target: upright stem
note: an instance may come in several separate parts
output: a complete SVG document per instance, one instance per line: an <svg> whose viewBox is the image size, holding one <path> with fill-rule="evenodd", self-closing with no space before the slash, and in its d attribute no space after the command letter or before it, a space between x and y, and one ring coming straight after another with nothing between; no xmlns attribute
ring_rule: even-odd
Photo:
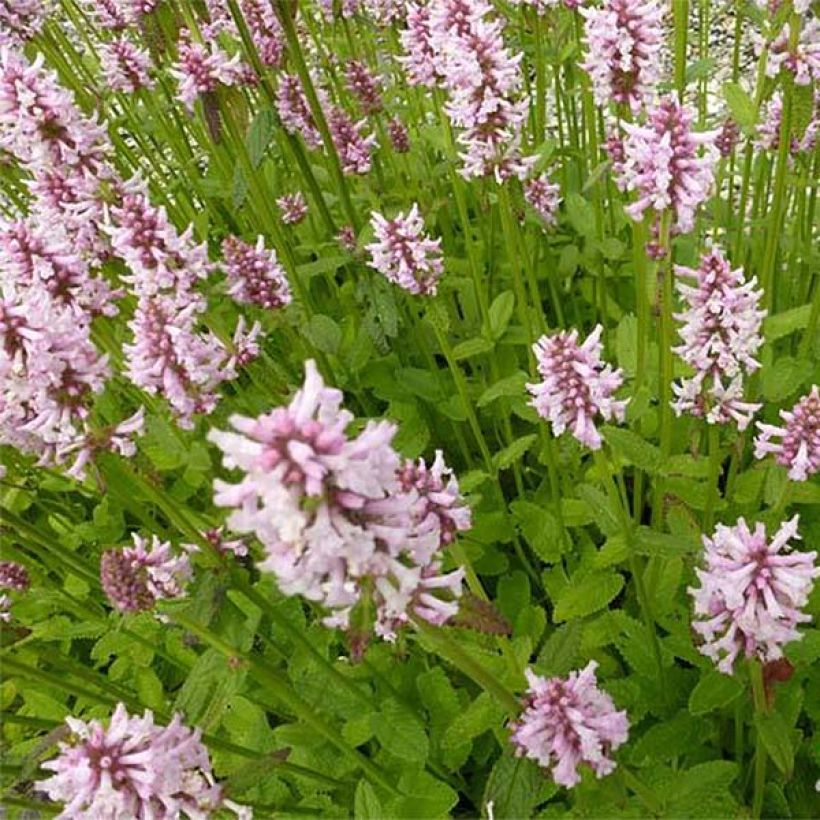
<svg viewBox="0 0 820 820"><path fill-rule="evenodd" d="M756 820L761 817L766 774L767 755L760 731L756 729L756 737L752 817ZM757 659L750 659L748 665L754 703L755 717L760 718L767 714L768 710L766 699L762 665Z"/></svg>
<svg viewBox="0 0 820 820"><path fill-rule="evenodd" d="M720 433L717 424L708 424L709 477L708 481L706 506L704 514L704 529L707 533L711 531L713 524L714 510L719 493L718 489L721 460Z"/></svg>
<svg viewBox="0 0 820 820"><path fill-rule="evenodd" d="M687 50L687 44L689 9L689 0L673 0L674 38L675 51L674 56L674 80L679 99L682 103L685 89L685 81Z"/></svg>

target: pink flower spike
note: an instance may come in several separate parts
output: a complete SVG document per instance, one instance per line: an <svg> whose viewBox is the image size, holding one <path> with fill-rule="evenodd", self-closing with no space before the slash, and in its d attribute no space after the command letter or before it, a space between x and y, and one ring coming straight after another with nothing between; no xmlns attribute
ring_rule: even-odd
<svg viewBox="0 0 820 820"><path fill-rule="evenodd" d="M125 36L100 44L99 51L103 80L112 90L132 93L142 88L152 90L154 83L149 73L152 66L150 55L148 51L139 47Z"/></svg>
<svg viewBox="0 0 820 820"><path fill-rule="evenodd" d="M699 651L714 661L721 672L731 675L738 654L770 662L781 658L783 645L802 638L796 626L812 619L803 611L820 568L814 566L817 552L790 552L789 542L798 537L796 516L782 524L772 539L768 542L764 525L759 522L752 531L741 517L733 528L719 523L711 539L703 535L705 567L696 571L701 587L688 590L694 601L695 620L692 627L705 639Z"/></svg>
<svg viewBox="0 0 820 820"><path fill-rule="evenodd" d="M805 481L820 470L820 393L816 384L809 393L801 398L791 411L780 410L780 416L786 424L782 427L758 422L757 427L761 431L755 441L755 457L759 459L769 454L773 454L777 463L789 468L788 475L792 481Z"/></svg>
<svg viewBox="0 0 820 820"><path fill-rule="evenodd" d="M424 224L418 210L418 205L414 203L408 214L399 214L391 221L373 211L371 222L375 235L375 241L365 247L371 254L370 265L391 281L413 294L432 295L436 293L437 283L444 270L441 254L441 239L433 240L423 232Z"/></svg>
<svg viewBox="0 0 820 820"><path fill-rule="evenodd" d="M282 220L284 224L291 225L298 224L303 221L308 212L308 207L304 197L300 190L293 193L284 195L276 200L277 205L282 213Z"/></svg>
<svg viewBox="0 0 820 820"><path fill-rule="evenodd" d="M255 247L236 237L230 236L223 241L224 268L230 284L228 294L241 303L257 305L268 310L272 310L284 307L292 301L291 293L284 269L279 263L275 250L265 248L263 236L258 236Z"/></svg>
<svg viewBox="0 0 820 820"><path fill-rule="evenodd" d="M523 714L510 724L511 742L516 748L516 755L529 758L551 773L556 784L571 788L580 781L579 766L586 765L600 778L613 772L617 764L607 755L627 741L629 728L626 711L616 711L612 698L598 687L595 673L598 663L591 660L582 671L572 671L566 679L540 677L527 668L526 674L529 684Z"/></svg>
<svg viewBox="0 0 820 820"><path fill-rule="evenodd" d="M569 429L576 440L594 450L601 449L602 439L595 425L595 418L598 414L605 420L623 421L628 400L617 400L612 397L623 381L622 371L613 369L600 358L603 348L600 340L603 329L599 324L582 345L578 345L578 330L560 332L551 336L543 335L533 347L543 381L535 384L528 384L527 388L533 397L530 403L542 418L549 420L554 435L559 436Z"/></svg>

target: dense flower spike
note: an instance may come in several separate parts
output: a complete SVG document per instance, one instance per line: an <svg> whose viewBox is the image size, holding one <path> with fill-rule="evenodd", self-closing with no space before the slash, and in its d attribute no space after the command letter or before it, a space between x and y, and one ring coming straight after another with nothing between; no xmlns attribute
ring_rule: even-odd
<svg viewBox="0 0 820 820"><path fill-rule="evenodd" d="M590 75L596 104L603 106L613 102L628 106L635 115L643 105L651 100L661 76L664 8L658 0L604 0L603 6L582 8L579 13L585 17L585 32L587 56L582 66Z"/></svg>
<svg viewBox="0 0 820 820"><path fill-rule="evenodd" d="M247 304L255 304L267 309L277 309L289 304L292 299L289 285L284 270L278 261L276 252L265 248L263 236L259 236L255 247L235 237L228 237L223 242L224 267L230 284L228 293L239 302Z"/></svg>
<svg viewBox="0 0 820 820"><path fill-rule="evenodd" d="M0 561L0 589L9 589L19 591L26 591L30 585L30 578L27 569L21 564L11 561Z"/></svg>
<svg viewBox="0 0 820 820"><path fill-rule="evenodd" d="M285 73L280 75L276 96L277 111L284 127L289 133L301 135L308 147L312 149L318 148L322 143L321 136L316 126L298 76Z"/></svg>
<svg viewBox="0 0 820 820"><path fill-rule="evenodd" d="M545 229L553 227L557 224L557 212L561 201L559 185L550 182L546 174L525 183L524 188L524 196L527 202L531 205L542 221Z"/></svg>
<svg viewBox="0 0 820 820"><path fill-rule="evenodd" d="M49 11L48 4L45 0L0 0L0 47L9 45L20 47L40 31L47 17Z"/></svg>
<svg viewBox="0 0 820 820"><path fill-rule="evenodd" d="M139 47L125 36L100 44L99 51L102 72L104 80L112 90L132 93L142 88L151 89L154 84L150 75L151 59L147 50Z"/></svg>
<svg viewBox="0 0 820 820"><path fill-rule="evenodd" d="M529 685L523 714L511 724L511 742L516 748L516 754L534 760L542 767L550 771L556 783L571 788L580 781L579 766L586 765L600 778L614 771L616 764L608 755L628 739L629 722L625 711L617 711L610 696L598 687L595 671L599 664L591 660L583 670L571 672L567 678L544 678L527 669L526 674Z"/></svg>
<svg viewBox="0 0 820 820"><path fill-rule="evenodd" d="M820 21L814 17L809 17L802 26L794 48L790 47L791 31L789 23L785 24L776 39L770 44L766 70L767 76L776 77L782 68L793 74L795 84L805 86L820 80Z"/></svg>
<svg viewBox="0 0 820 820"><path fill-rule="evenodd" d="M287 225L298 224L304 219L307 214L308 210L307 204L302 193L298 191L291 194L284 195L276 200L278 206L282 213L282 221Z"/></svg>
<svg viewBox="0 0 820 820"><path fill-rule="evenodd" d="M626 208L628 215L638 222L648 209L658 215L670 209L674 214L673 231L687 233L693 230L696 210L707 198L713 183L716 154L714 132L694 133L691 129L691 112L668 97L649 112L648 122L643 125L625 123L624 158L617 181L620 188L637 194L637 200ZM703 148L703 156L698 156L699 148Z"/></svg>
<svg viewBox="0 0 820 820"><path fill-rule="evenodd" d="M738 654L770 662L782 658L782 646L803 637L795 627L812 619L802 612L813 586L813 579L820 574L820 568L813 566L817 553L791 552L789 542L798 537L798 515L782 524L769 543L762 522L751 531L742 517L733 528L719 523L712 537L703 536L705 569L696 570L701 587L688 589L694 600L695 621L692 626L705 640L699 651L715 662L722 673L731 674Z"/></svg>
<svg viewBox="0 0 820 820"><path fill-rule="evenodd" d="M375 135L362 136L362 131L367 123L363 120L355 124L345 111L334 105L328 116L328 123L335 148L338 153L344 174L365 174L370 171L372 159L371 152L377 146Z"/></svg>
<svg viewBox="0 0 820 820"><path fill-rule="evenodd" d="M755 289L756 277L746 283L742 269L733 270L719 249L714 249L703 256L698 270L676 265L676 276L695 279L695 287L678 281L676 287L688 305L687 311L674 316L684 324L678 331L683 343L673 350L695 371L694 375L672 386L677 398L673 405L677 414L685 412L704 417L711 424L727 424L734 420L743 431L760 406L742 401L742 381L744 372L752 374L759 366L756 355L763 342L760 331L765 312L758 307L763 293Z"/></svg>
<svg viewBox="0 0 820 820"><path fill-rule="evenodd" d="M215 482L215 503L233 509L227 525L236 532L256 534L267 554L260 568L274 573L282 592L320 602L331 612L325 624L349 629L355 612L372 598L375 604L375 631L391 640L397 627L415 616L440 625L455 613L463 572L440 573L441 548L452 540L453 530L469 526L454 480L443 481L449 471L439 458L429 473L423 465L408 473L391 444L397 428L390 423L369 421L355 438L346 432L354 416L341 408L342 392L325 386L312 360L306 364L306 381L290 403L256 419L234 416L230 419L235 432L211 431L210 438L223 452L225 466L245 473L238 484Z"/></svg>
<svg viewBox="0 0 820 820"><path fill-rule="evenodd" d="M441 239L433 240L424 233L424 224L418 210L418 205L414 203L408 214L399 214L390 221L380 214L373 212L371 222L376 240L365 247L371 254L370 265L391 281L413 294L432 295L436 293L437 283L443 272L443 262L441 256Z"/></svg>
<svg viewBox="0 0 820 820"><path fill-rule="evenodd" d="M407 128L401 120L397 118L393 118L388 123L388 133L392 147L398 153L407 153L410 149L410 143L409 134Z"/></svg>
<svg viewBox="0 0 820 820"><path fill-rule="evenodd" d="M732 118L727 118L724 122L715 140L715 145L721 157L729 157L734 149L740 138L740 130L738 125Z"/></svg>
<svg viewBox="0 0 820 820"><path fill-rule="evenodd" d="M820 470L820 393L816 384L809 393L801 398L791 411L780 410L780 416L785 423L783 427L757 422L760 433L755 442L755 456L762 459L768 454L774 454L777 463L789 468L788 475L793 481L805 481Z"/></svg>
<svg viewBox="0 0 820 820"><path fill-rule="evenodd" d="M181 597L184 593L184 585L193 576L187 555L173 556L170 544L153 535L148 549L149 541L133 532L134 547L107 550L102 554L100 568L101 585L112 606L123 612L134 612L152 609L157 600Z"/></svg>
<svg viewBox="0 0 820 820"><path fill-rule="evenodd" d="M369 115L382 111L383 105L378 82L365 64L360 61L352 60L345 65L344 71L348 89L357 99L364 114Z"/></svg>
<svg viewBox="0 0 820 820"><path fill-rule="evenodd" d="M98 720L84 721L69 717L66 722L70 732L70 739L59 743L59 756L42 764L42 768L55 774L36 783L35 787L53 800L66 803L60 818L68 820L100 820L104 818L206 818L216 814L224 804L221 789L214 781L207 749L202 743L200 730L185 728L178 713L167 727L155 725L152 711L146 710L142 717L130 716L121 702L114 711L107 729Z"/></svg>
<svg viewBox="0 0 820 820"><path fill-rule="evenodd" d="M603 327L599 324L582 344L578 345L578 331L560 332L551 336L542 336L533 347L543 381L535 384L528 384L527 388L533 397L530 403L542 417L549 421L554 435L559 437L567 428L578 441L594 450L601 447L601 437L595 425L595 418L598 414L605 420L615 419L623 422L628 401L615 400L613 395L623 382L621 370L614 370L600 359L603 347L600 341Z"/></svg>
<svg viewBox="0 0 820 820"><path fill-rule="evenodd" d="M405 54L400 59L406 68L408 84L429 87L435 86L436 74L434 66L434 53L430 40L430 5L416 2L408 3L406 19L406 28L401 31L400 38Z"/></svg>
<svg viewBox="0 0 820 820"><path fill-rule="evenodd" d="M494 175L499 183L512 176L527 177L535 159L523 159L520 152L521 129L526 113L526 101L517 98L522 75L519 67L523 54L510 55L504 45L500 20L488 18L493 8L484 0L431 0L429 16L429 44L432 50L436 76L449 93L446 111L454 125L464 130L457 136L461 147L462 175L467 178Z"/></svg>
<svg viewBox="0 0 820 820"><path fill-rule="evenodd" d="M207 45L190 40L190 35L185 34L179 43L179 58L171 73L179 81L178 98L189 111L193 111L194 104L201 94L212 93L221 85L230 86L239 84L247 78L247 68L241 64L239 54L229 57L219 46L212 42Z"/></svg>

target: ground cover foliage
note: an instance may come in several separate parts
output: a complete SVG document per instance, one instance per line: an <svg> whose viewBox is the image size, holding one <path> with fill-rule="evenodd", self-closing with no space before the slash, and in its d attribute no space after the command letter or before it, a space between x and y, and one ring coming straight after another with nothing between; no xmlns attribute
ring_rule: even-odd
<svg viewBox="0 0 820 820"><path fill-rule="evenodd" d="M820 685L816 543L820 536L817 229L819 31L816 5L806 0L497 0L293 0L0 0L0 708L0 794L8 815L78 818L265 817L811 817L820 814Z"/></svg>

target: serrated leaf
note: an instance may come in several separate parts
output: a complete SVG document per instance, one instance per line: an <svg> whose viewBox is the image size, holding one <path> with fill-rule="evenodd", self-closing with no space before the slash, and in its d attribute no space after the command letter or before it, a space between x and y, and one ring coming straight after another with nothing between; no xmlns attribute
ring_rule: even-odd
<svg viewBox="0 0 820 820"><path fill-rule="evenodd" d="M693 715L702 715L723 707L734 701L743 692L743 687L736 678L709 669L691 692L688 704L689 712Z"/></svg>
<svg viewBox="0 0 820 820"><path fill-rule="evenodd" d="M664 816L673 817L699 817L708 818L733 816L733 809L735 802L728 789L738 774L739 768L735 762L717 760L700 764L682 772L678 772L669 787L669 795Z"/></svg>
<svg viewBox="0 0 820 820"><path fill-rule="evenodd" d="M659 472L662 461L660 450L632 431L624 428L607 425L601 428L601 433L612 449L630 463L651 474Z"/></svg>
<svg viewBox="0 0 820 820"><path fill-rule="evenodd" d="M366 779L361 779L357 785L354 797L354 816L363 820L381 820L385 815L384 810L375 790Z"/></svg>
<svg viewBox="0 0 820 820"><path fill-rule="evenodd" d="M583 629L581 622L576 620L556 627L545 643L538 657L535 667L538 673L550 676L564 676L575 667L580 650Z"/></svg>
<svg viewBox="0 0 820 820"><path fill-rule="evenodd" d="M571 193L566 197L565 204L567 216L570 223L577 233L585 237L592 237L596 234L595 213L592 204L580 194L576 193Z"/></svg>
<svg viewBox="0 0 820 820"><path fill-rule="evenodd" d="M616 332L616 353L618 364L627 374L632 375L636 372L637 364L637 337L638 331L637 318L631 313L624 316L618 324Z"/></svg>
<svg viewBox="0 0 820 820"><path fill-rule="evenodd" d="M756 108L753 101L750 96L742 87L739 83L731 82L723 84L723 95L732 114L733 119L745 130L750 130L756 125L757 117Z"/></svg>
<svg viewBox="0 0 820 820"><path fill-rule="evenodd" d="M303 331L315 347L325 353L334 354L338 351L342 338L342 332L340 327L331 317L320 314L314 314Z"/></svg>
<svg viewBox="0 0 820 820"><path fill-rule="evenodd" d="M458 801L458 794L448 785L427 772L419 771L402 773L398 784L399 790L405 795L391 802L386 813L381 817L402 818L409 820L416 820L421 817L428 818L446 817Z"/></svg>
<svg viewBox="0 0 820 820"><path fill-rule="evenodd" d="M497 453L492 458L493 466L498 470L502 470L507 468L520 459L531 447L537 439L536 433L519 438L510 445Z"/></svg>
<svg viewBox="0 0 820 820"><path fill-rule="evenodd" d="M270 142L274 132L275 117L272 110L268 108L262 108L257 113L247 133L246 145L250 160L254 167L258 166Z"/></svg>
<svg viewBox="0 0 820 820"><path fill-rule="evenodd" d="M452 351L454 359L458 361L482 354L490 351L494 346L492 342L483 337L476 337L464 341L455 346Z"/></svg>
<svg viewBox="0 0 820 820"><path fill-rule="evenodd" d="M442 740L442 748L447 749L454 749L467 743L490 729L502 723L504 715L504 707L493 699L488 693L482 692L467 708L455 716L452 722L446 731Z"/></svg>
<svg viewBox="0 0 820 820"><path fill-rule="evenodd" d="M296 271L300 278L304 278L308 279L314 276L326 273L334 272L344 265L349 262L349 258L344 256L327 256L308 263L301 264L296 267Z"/></svg>
<svg viewBox="0 0 820 820"><path fill-rule="evenodd" d="M492 804L492 814L495 820L518 820L532 817L534 809L540 800L545 799L540 787L543 781L543 776L537 765L532 761L525 758L515 757L503 754L495 763L487 781L483 801L484 808Z"/></svg>
<svg viewBox="0 0 820 820"><path fill-rule="evenodd" d="M561 555L561 534L556 520L552 513L541 506L525 500L514 501L510 506L514 518L528 542L541 559L547 563L553 563L559 560Z"/></svg>
<svg viewBox="0 0 820 820"><path fill-rule="evenodd" d="M765 339L769 342L775 341L796 331L807 327L811 311L811 304L806 304L765 318L763 322L763 331Z"/></svg>
<svg viewBox="0 0 820 820"><path fill-rule="evenodd" d="M581 579L573 578L560 594L554 612L554 620L559 622L582 617L593 613L605 607L616 597L623 587L624 579L620 574L613 572L601 572L595 571L588 574Z"/></svg>
<svg viewBox="0 0 820 820"><path fill-rule="evenodd" d="M767 753L782 774L790 777L793 769L794 761L794 751L790 738L790 728L783 716L778 712L774 711L763 715L755 714L755 726L759 734Z"/></svg>
<svg viewBox="0 0 820 820"><path fill-rule="evenodd" d="M423 763L427 758L429 751L429 742L423 725L411 712L392 698L388 698L382 705L380 713L373 717L373 728L377 739L384 749L400 759L414 763Z"/></svg>
<svg viewBox="0 0 820 820"><path fill-rule="evenodd" d="M708 725L703 719L694 717L684 710L672 718L653 725L637 740L631 750L630 757L636 764L649 763L659 760L667 760L690 753L699 745L699 741L703 736Z"/></svg>
<svg viewBox="0 0 820 820"><path fill-rule="evenodd" d="M634 549L637 554L655 558L670 559L695 553L700 547L698 539L694 536L661 533L642 526L636 530L634 540Z"/></svg>
<svg viewBox="0 0 820 820"><path fill-rule="evenodd" d="M500 398L505 397L518 396L523 395L528 378L527 374L522 371L517 372L496 382L485 390L477 400L477 407L483 407Z"/></svg>

